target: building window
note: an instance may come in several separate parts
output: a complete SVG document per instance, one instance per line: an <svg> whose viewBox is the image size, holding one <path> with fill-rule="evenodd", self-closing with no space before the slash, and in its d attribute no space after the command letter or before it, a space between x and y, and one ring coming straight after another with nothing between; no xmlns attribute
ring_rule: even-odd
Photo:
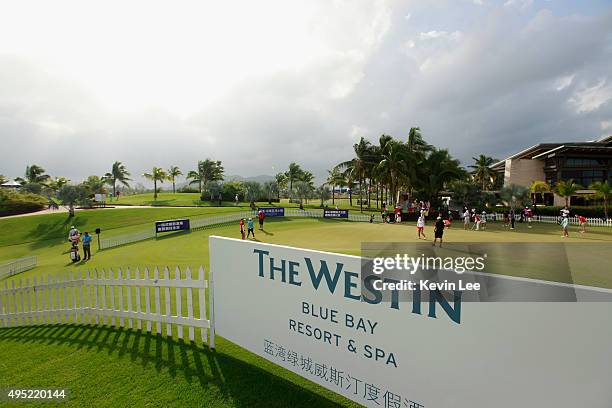
<svg viewBox="0 0 612 408"><path fill-rule="evenodd" d="M565 162L565 167L596 167L606 165L607 161L604 159L580 158L568 158Z"/></svg>

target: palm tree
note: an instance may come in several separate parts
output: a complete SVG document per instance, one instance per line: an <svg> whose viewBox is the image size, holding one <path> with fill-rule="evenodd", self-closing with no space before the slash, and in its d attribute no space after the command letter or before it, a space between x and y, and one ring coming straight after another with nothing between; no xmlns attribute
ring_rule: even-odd
<svg viewBox="0 0 612 408"><path fill-rule="evenodd" d="M299 180L295 182L296 193L297 197L298 197L300 205L300 209L303 209L303 200L307 198L313 190L312 186L308 183L304 181L300 180Z"/></svg>
<svg viewBox="0 0 612 408"><path fill-rule="evenodd" d="M129 178L130 174L127 170L124 164L118 161L113 163L111 172L105 174L104 178L107 183L112 186L113 190L113 196L117 197L116 196L116 191L117 181L125 186L129 187L128 181L132 180Z"/></svg>
<svg viewBox="0 0 612 408"><path fill-rule="evenodd" d="M56 192L60 190L62 187L70 182L70 180L64 177L55 177L53 180L49 179L48 182L48 187L52 190Z"/></svg>
<svg viewBox="0 0 612 408"><path fill-rule="evenodd" d="M279 172L281 173L276 174L275 179L278 189L277 187L278 200L280 203L281 195L280 197L281 191L282 189L286 189L287 187L287 183L288 179L285 173Z"/></svg>
<svg viewBox="0 0 612 408"><path fill-rule="evenodd" d="M371 165L373 158L371 146L370 142L361 137L358 143L354 144L353 148L355 153L355 157L348 161L339 164L338 167L345 169L351 168L359 183L360 205L360 210L363 211L363 185L368 173L368 169Z"/></svg>
<svg viewBox="0 0 612 408"><path fill-rule="evenodd" d="M324 207L324 205L325 201L329 200L331 194L330 191L329 187L324 184L320 186L316 189L317 198L318 197L321 201L321 203L320 207Z"/></svg>
<svg viewBox="0 0 612 408"><path fill-rule="evenodd" d="M331 192L332 204L336 205L335 204L335 187L341 185L344 179L340 171L337 166L328 171L328 177L326 182L331 188Z"/></svg>
<svg viewBox="0 0 612 408"><path fill-rule="evenodd" d="M477 157L472 157L474 164L467 167L474 169L472 175L475 182L479 183L483 191L487 190L489 186L493 185L496 174L493 170L489 167L496 162L492 157L481 154Z"/></svg>
<svg viewBox="0 0 612 408"><path fill-rule="evenodd" d="M214 161L207 158L206 160L198 162L198 166L197 170L189 171L187 175L187 179L193 179L189 184L193 184L198 183L200 195L203 191L202 187L206 185L208 182L215 181L222 181L224 177L224 169L221 161Z"/></svg>
<svg viewBox="0 0 612 408"><path fill-rule="evenodd" d="M423 138L421 132L420 127L410 127L408 138L406 144L411 152L425 152L431 150L432 146L427 143Z"/></svg>
<svg viewBox="0 0 612 408"><path fill-rule="evenodd" d="M314 182L314 175L309 171L302 171L302 172L299 177L299 181L306 183L311 192L315 189ZM308 195L306 195L305 198L306 203L308 203Z"/></svg>
<svg viewBox="0 0 612 408"><path fill-rule="evenodd" d="M279 190L277 181L269 181L264 183L263 188L268 198L268 203L272 205L272 195Z"/></svg>
<svg viewBox="0 0 612 408"><path fill-rule="evenodd" d="M543 181L539 181L535 180L537 181L533 181L529 188L531 193L536 197L538 196L542 198L542 201L544 201L544 193L549 192L551 188L549 184Z"/></svg>
<svg viewBox="0 0 612 408"><path fill-rule="evenodd" d="M347 187L349 195L349 204L352 208L353 204L352 199L352 194L355 183L356 178L354 170L352 167L348 167L345 171L341 173L343 178L343 180L342 184Z"/></svg>
<svg viewBox="0 0 612 408"><path fill-rule="evenodd" d="M400 177L408 178L409 171L408 164L413 156L408 150L405 145L398 141L394 140L390 140L385 145L384 149L381 154L382 159L377 166L379 171L387 177L389 181L389 187L393 201L395 201Z"/></svg>
<svg viewBox="0 0 612 408"><path fill-rule="evenodd" d="M299 165L294 162L293 162L289 164L289 166L288 170L285 174L286 178L289 183L289 200L291 201L292 196L293 192L293 183L299 180L300 177L303 172L303 171Z"/></svg>
<svg viewBox="0 0 612 408"><path fill-rule="evenodd" d="M249 201L251 209L255 209L255 201L257 201L261 195L262 189L260 183L255 181L248 181L243 183L245 195L246 200Z"/></svg>
<svg viewBox="0 0 612 408"><path fill-rule="evenodd" d="M169 178L167 174L162 168L158 167L153 167L152 172L150 173L144 173L142 176L147 179L152 180L154 183L154 200L158 199L157 198L157 182L163 183L164 180L168 180Z"/></svg>
<svg viewBox="0 0 612 408"><path fill-rule="evenodd" d="M431 203L438 199L438 194L450 183L462 179L466 177L466 173L460 166L459 160L453 159L447 149L433 149L423 163L421 168L423 173L419 179L419 185Z"/></svg>
<svg viewBox="0 0 612 408"><path fill-rule="evenodd" d="M529 189L513 184L503 187L500 192L500 196L511 208L513 213L517 205L523 206L528 201L529 195Z"/></svg>
<svg viewBox="0 0 612 408"><path fill-rule="evenodd" d="M593 183L589 186L590 189L595 190L594 197L598 198L603 200L604 208L604 214L607 221L608 217L608 204L612 195L612 186L606 181L602 182L601 181Z"/></svg>
<svg viewBox="0 0 612 408"><path fill-rule="evenodd" d="M176 192L175 185L175 181L177 177L183 174L179 167L174 165L173 165L168 169L167 174L168 176L172 182L173 194L177 193Z"/></svg>
<svg viewBox="0 0 612 408"><path fill-rule="evenodd" d="M87 190L91 194L102 193L106 193L104 186L106 184L105 179L95 175L90 175L86 180L81 183Z"/></svg>
<svg viewBox="0 0 612 408"><path fill-rule="evenodd" d="M575 183L573 179L569 179L565 181L558 181L555 187L555 191L557 194L565 199L565 206L569 208L571 204L571 197L577 194L575 193L583 187Z"/></svg>
<svg viewBox="0 0 612 408"><path fill-rule="evenodd" d="M28 184L43 184L47 182L50 178L49 174L45 174L45 170L39 165L34 164L26 167L25 174L25 178L18 177L15 180L23 185Z"/></svg>

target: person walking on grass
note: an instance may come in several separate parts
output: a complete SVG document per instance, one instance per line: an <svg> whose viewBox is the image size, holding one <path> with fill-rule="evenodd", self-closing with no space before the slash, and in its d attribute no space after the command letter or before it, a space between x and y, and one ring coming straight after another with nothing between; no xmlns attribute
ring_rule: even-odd
<svg viewBox="0 0 612 408"><path fill-rule="evenodd" d="M239 222L240 227L241 239L244 240L245 240L245 222L244 218L241 218L240 223Z"/></svg>
<svg viewBox="0 0 612 408"><path fill-rule="evenodd" d="M438 216L434 227L434 240L431 246L435 246L437 240L439 239L439 247L442 247L443 235L445 226L444 222L440 216Z"/></svg>
<svg viewBox="0 0 612 408"><path fill-rule="evenodd" d="M417 239L421 239L421 235L423 238L424 239L426 239L426 237L424 233L425 220L424 216L419 216L418 220L417 221Z"/></svg>
<svg viewBox="0 0 612 408"><path fill-rule="evenodd" d="M254 238L255 238L254 229L254 223L252 219L253 218L249 218L247 222L248 229L247 238L249 238L252 233L253 237Z"/></svg>
<svg viewBox="0 0 612 408"><path fill-rule="evenodd" d="M510 225L511 225L510 229L513 230L515 229L515 222L516 218L515 215L515 211L513 210L511 210L510 215Z"/></svg>
<svg viewBox="0 0 612 408"><path fill-rule="evenodd" d="M532 228L533 211L528 207L525 207L524 214L527 220L528 224L528 228Z"/></svg>
<svg viewBox="0 0 612 408"><path fill-rule="evenodd" d="M265 217L265 213L264 211L260 209L258 213L259 227L260 230L263 230Z"/></svg>
<svg viewBox="0 0 612 408"><path fill-rule="evenodd" d="M580 233L585 233L586 231L586 225L587 221L586 217L576 214L576 216L578 219L580 227Z"/></svg>
<svg viewBox="0 0 612 408"><path fill-rule="evenodd" d="M84 231L83 242L83 260L86 260L91 259L91 248L90 250L92 239L93 239L91 235L86 231L85 233Z"/></svg>
<svg viewBox="0 0 612 408"><path fill-rule="evenodd" d="M568 238L569 236L568 230L569 228L569 219L567 216L563 216L561 221L561 225L563 233L562 238Z"/></svg>
<svg viewBox="0 0 612 408"><path fill-rule="evenodd" d="M463 214L464 222L464 230L469 230L470 228L470 220L471 216L469 210L466 208Z"/></svg>

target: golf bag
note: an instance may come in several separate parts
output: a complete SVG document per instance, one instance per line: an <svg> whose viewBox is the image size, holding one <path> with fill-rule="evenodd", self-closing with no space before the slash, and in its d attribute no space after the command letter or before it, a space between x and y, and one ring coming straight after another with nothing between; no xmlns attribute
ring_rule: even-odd
<svg viewBox="0 0 612 408"><path fill-rule="evenodd" d="M70 258L73 263L80 261L81 258L78 250L78 246L77 245L73 245L71 248L70 253Z"/></svg>

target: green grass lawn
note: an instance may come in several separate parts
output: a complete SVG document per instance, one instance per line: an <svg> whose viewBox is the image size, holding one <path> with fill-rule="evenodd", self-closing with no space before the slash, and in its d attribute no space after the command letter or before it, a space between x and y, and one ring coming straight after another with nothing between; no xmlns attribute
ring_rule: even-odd
<svg viewBox="0 0 612 408"><path fill-rule="evenodd" d="M72 393L71 406L175 406L179 405L244 407L297 406L354 406L351 402L218 337L216 351L176 339L124 329L69 325L22 328L0 329L0 387L67 387ZM65 228L74 223L82 229L100 227L105 231L116 234L152 227L154 220L223 211L233 211L233 207L226 208L97 210L78 213L73 221L67 221L66 214L53 214L0 220L0 262L30 254L38 256L39 266L12 279L16 280L60 272L83 271L89 268L163 266L208 266L208 236L218 235L238 238L238 226L234 225L166 236L99 252L95 251L91 261L72 264L67 257L68 245L64 242ZM385 241L416 242L414 223L394 225L315 219L269 219L264 232L255 229L258 241L358 255L362 241ZM504 230L499 224L491 224L488 231L465 231L454 226L445 233L446 242L494 242L519 243L562 242L558 225L536 224L532 230L520 223L515 231ZM572 261L579 266L587 259L595 258L600 248L593 244L612 243L612 231L592 228L585 234L577 234L574 227L566 246L580 244L582 258ZM587 265L571 276L574 283L612 288L612 279L605 265ZM552 280L564 280L553 275L544 275L538 270L512 269L511 273L520 276ZM431 221L425 229L431 235Z"/></svg>
<svg viewBox="0 0 612 408"><path fill-rule="evenodd" d="M167 193L163 192L158 194L157 200L154 200L153 193L149 193L121 196L118 201L113 200L112 205L149 206L203 207L218 207L218 201L200 201L200 193ZM361 210L358 204L358 197L354 197L352 207L348 198L339 198L332 200L330 199L324 202L325 205L332 206L336 205L340 208L345 209ZM317 199L312 199L303 204L305 208L320 208L321 201ZM300 204L290 203L288 199L281 199L281 203L272 203L273 206L296 207ZM235 202L222 202L222 207L235 207ZM376 201L372 198L371 205L373 211L376 207ZM248 208L248 203L240 202L239 207ZM268 202L258 202L257 205L262 206L269 206ZM364 205L364 212L368 207Z"/></svg>

